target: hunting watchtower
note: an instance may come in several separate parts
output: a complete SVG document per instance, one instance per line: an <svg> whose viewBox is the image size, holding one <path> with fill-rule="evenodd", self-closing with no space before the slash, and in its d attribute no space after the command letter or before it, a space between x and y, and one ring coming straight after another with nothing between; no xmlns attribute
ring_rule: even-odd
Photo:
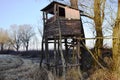
<svg viewBox="0 0 120 80"><path fill-rule="evenodd" d="M51 46L49 46L50 43L54 44L54 51L53 55L54 57L53 56L54 61L57 61L58 63L55 62L56 67L59 64L61 64L56 60L60 59L59 56L60 50L59 52L60 46L59 48L60 43L59 42L61 38L61 44L63 44L64 48L63 47L64 52L64 56L66 63L70 62L68 60L70 59L68 59L71 54L69 53L75 52L72 50L77 50L76 51L78 59L79 58L80 52L80 41L76 39L82 37L84 37L84 33L82 23L80 16L81 11L77 9L71 7L64 4L63 4L53 1L53 2L41 10L42 12L43 10L43 19L44 27L43 32L42 47L42 51L46 52L45 53L45 58L47 59L46 61L49 67L51 65L51 61L50 63L52 57L51 54L53 53L48 53L50 52L49 49ZM73 51L72 52L68 51L71 50ZM53 64L52 66L54 66ZM41 62L42 64L42 61Z"/></svg>

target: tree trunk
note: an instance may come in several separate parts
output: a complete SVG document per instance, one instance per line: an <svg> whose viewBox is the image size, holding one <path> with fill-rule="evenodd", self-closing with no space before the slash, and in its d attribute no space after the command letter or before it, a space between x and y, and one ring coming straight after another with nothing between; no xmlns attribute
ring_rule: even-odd
<svg viewBox="0 0 120 80"><path fill-rule="evenodd" d="M113 59L114 61L113 70L119 73L117 74L120 74L120 0L118 0L118 10L117 17L114 28L113 29L113 39L114 37L113 42Z"/></svg>
<svg viewBox="0 0 120 80"><path fill-rule="evenodd" d="M25 44L26 51L28 51L29 42L26 42L26 46Z"/></svg>
<svg viewBox="0 0 120 80"><path fill-rule="evenodd" d="M17 52L19 49L19 45L17 45L16 48Z"/></svg>
<svg viewBox="0 0 120 80"><path fill-rule="evenodd" d="M94 52L96 59L99 60L99 58L102 53L101 49L103 46L103 39L98 38L100 39L97 38L98 37L103 37L102 30L102 20L103 18L101 16L101 1L99 0L94 0L94 18L95 26L96 34L96 38L98 39L96 39ZM102 18L102 19L101 20L101 18Z"/></svg>
<svg viewBox="0 0 120 80"><path fill-rule="evenodd" d="M2 42L1 45L1 51L3 51L4 47L3 49L4 44Z"/></svg>
<svg viewBox="0 0 120 80"><path fill-rule="evenodd" d="M71 6L73 8L78 9L78 0L70 0Z"/></svg>

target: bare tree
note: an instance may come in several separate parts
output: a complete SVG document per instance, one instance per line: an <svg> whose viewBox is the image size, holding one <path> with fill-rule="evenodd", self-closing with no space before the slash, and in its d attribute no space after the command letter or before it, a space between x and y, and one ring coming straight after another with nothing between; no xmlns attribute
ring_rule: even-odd
<svg viewBox="0 0 120 80"><path fill-rule="evenodd" d="M31 25L25 24L23 25L21 25L19 26L20 30L19 28L20 32L20 40L21 40L23 45L26 49L26 51L28 51L29 43L29 42L31 39L35 34L33 30L33 27Z"/></svg>
<svg viewBox="0 0 120 80"><path fill-rule="evenodd" d="M94 19L96 32L96 36L97 38L102 37L103 38L102 27L103 22L104 18L104 17L105 13L104 15L105 4L106 0L102 0L102 3L101 0L97 1L99 0L94 0ZM102 54L101 50L103 47L103 39L98 39L96 39L95 48L95 53L97 60L99 56L100 58L101 53ZM101 5L102 5L102 6L101 7Z"/></svg>
<svg viewBox="0 0 120 80"><path fill-rule="evenodd" d="M11 33L11 38L10 42L13 47L18 51L22 43L21 41L20 28L20 27L14 24L15 25L11 25L11 31L10 35Z"/></svg>
<svg viewBox="0 0 120 80"><path fill-rule="evenodd" d="M103 37L102 28L103 23L105 15L105 11L104 13L105 9L105 6L106 0L101 0L97 1L99 0L93 0L95 1L91 1L91 3L89 4L93 5L90 9L89 5L87 3L89 3L90 1L86 3L85 2L85 5L80 3L79 1L79 5L83 8L88 9L84 11L86 12L84 12L80 15L90 18L88 19L92 19L94 22L96 34L96 39L97 37L95 44L95 50L94 51L96 59L98 60L98 56L99 58L101 54L102 54L101 49L103 46L103 39L98 39L99 37ZM78 4L74 2L76 1L75 0L71 0L69 1L75 3L73 4L71 5L76 5Z"/></svg>
<svg viewBox="0 0 120 80"><path fill-rule="evenodd" d="M78 9L78 0L70 0L71 6L74 8Z"/></svg>
<svg viewBox="0 0 120 80"><path fill-rule="evenodd" d="M116 71L118 75L119 73L120 75L120 0L118 0L118 8L117 17L115 23L115 25L113 29L113 39L114 37L113 42L113 57L114 63L115 63L113 67L114 71Z"/></svg>
<svg viewBox="0 0 120 80"><path fill-rule="evenodd" d="M9 38L9 36L7 32L7 31L1 28L0 31L0 41L1 51L5 50L4 49L4 45L8 42Z"/></svg>

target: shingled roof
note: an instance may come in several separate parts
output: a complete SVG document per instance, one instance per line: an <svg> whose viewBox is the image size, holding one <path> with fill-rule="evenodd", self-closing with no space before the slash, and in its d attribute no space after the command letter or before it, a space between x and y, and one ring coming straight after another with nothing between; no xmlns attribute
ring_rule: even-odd
<svg viewBox="0 0 120 80"><path fill-rule="evenodd" d="M81 12L84 12L78 9L76 9L72 7L65 4L54 1L52 2L40 11L45 11L49 10L49 9L54 7L55 3L56 4L69 7L73 9L78 10Z"/></svg>

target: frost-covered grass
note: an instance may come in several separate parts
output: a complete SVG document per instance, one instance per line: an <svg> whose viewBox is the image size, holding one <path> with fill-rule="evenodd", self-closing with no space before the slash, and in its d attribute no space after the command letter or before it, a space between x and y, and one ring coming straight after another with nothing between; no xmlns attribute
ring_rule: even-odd
<svg viewBox="0 0 120 80"><path fill-rule="evenodd" d="M0 55L0 71L3 71L8 69L15 68L23 64L23 62L21 58L16 56L6 55Z"/></svg>
<svg viewBox="0 0 120 80"><path fill-rule="evenodd" d="M39 63L37 63L34 61L30 59L25 59L17 56L9 55L0 55L0 80L55 80L52 78L54 78L50 72L43 68L40 69L39 67Z"/></svg>

